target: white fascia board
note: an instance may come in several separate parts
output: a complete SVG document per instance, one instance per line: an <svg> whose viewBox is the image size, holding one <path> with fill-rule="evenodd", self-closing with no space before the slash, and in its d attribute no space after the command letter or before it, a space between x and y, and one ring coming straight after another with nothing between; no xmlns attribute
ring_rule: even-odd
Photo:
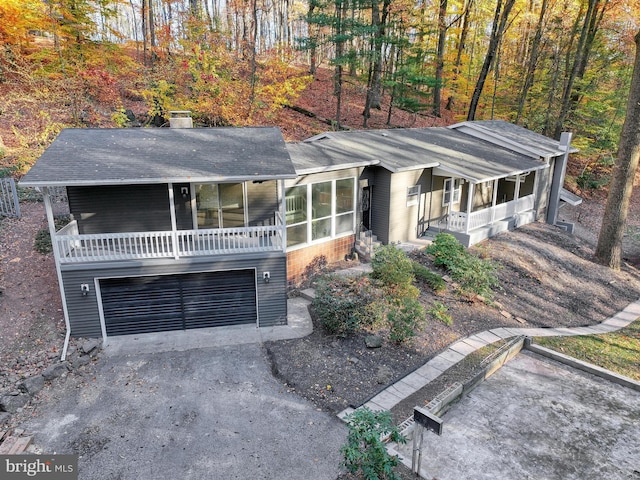
<svg viewBox="0 0 640 480"><path fill-rule="evenodd" d="M51 187L84 186L132 185L153 184L182 183L219 183L223 182L236 183L255 181L261 182L273 180L283 180L297 178L297 174L286 174L288 175L269 176L235 177L226 177L222 176L212 177L189 177L167 178L129 179L115 179L95 180L89 181L85 180L77 181L44 181L18 182L19 186L24 187Z"/></svg>
<svg viewBox="0 0 640 480"><path fill-rule="evenodd" d="M373 160L368 162L356 162L345 164L304 168L300 169L296 169L297 176L309 175L312 174L329 172L349 169L354 168L363 168L369 166L378 165L380 162L377 160Z"/></svg>
<svg viewBox="0 0 640 480"><path fill-rule="evenodd" d="M381 161L379 165L392 173L397 173L422 169L435 168L440 166L440 162L432 162L424 164L407 167L396 168L386 164L385 162Z"/></svg>

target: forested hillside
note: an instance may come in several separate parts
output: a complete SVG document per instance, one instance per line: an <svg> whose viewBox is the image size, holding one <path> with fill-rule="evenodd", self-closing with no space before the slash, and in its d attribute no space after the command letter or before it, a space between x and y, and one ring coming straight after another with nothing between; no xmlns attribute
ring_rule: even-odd
<svg viewBox="0 0 640 480"><path fill-rule="evenodd" d="M280 125L287 139L300 139L328 129L442 125L461 120L501 118L556 138L562 130L574 131L583 156L573 175L586 187L599 187L602 172L612 163L624 117L633 59L633 37L640 24L640 3L636 0L333 0L1 0L0 13L0 175L18 174L30 165L63 127L120 127L164 124L171 109L191 110L197 126Z"/></svg>

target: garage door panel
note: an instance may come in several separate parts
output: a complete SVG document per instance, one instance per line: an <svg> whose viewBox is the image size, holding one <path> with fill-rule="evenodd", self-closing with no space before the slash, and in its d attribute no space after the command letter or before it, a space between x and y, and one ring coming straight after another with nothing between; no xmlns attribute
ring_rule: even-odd
<svg viewBox="0 0 640 480"><path fill-rule="evenodd" d="M238 271L210 272L192 274L106 279L100 281L102 301L107 335L118 335L244 324L256 323L257 318L255 282L255 274L253 270L242 270Z"/></svg>
<svg viewBox="0 0 640 480"><path fill-rule="evenodd" d="M225 272L211 272L187 279L183 285L183 298L186 328L200 328L208 326L222 326L255 323L256 319L255 307L256 303L253 270L235 271L232 276Z"/></svg>

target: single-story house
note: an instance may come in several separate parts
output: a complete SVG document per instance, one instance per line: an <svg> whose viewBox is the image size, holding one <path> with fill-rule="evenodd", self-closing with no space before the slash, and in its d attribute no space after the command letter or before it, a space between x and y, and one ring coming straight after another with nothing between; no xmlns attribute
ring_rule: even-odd
<svg viewBox="0 0 640 480"><path fill-rule="evenodd" d="M329 132L287 146L297 174L297 178L285 180L286 198L288 271L290 280L300 278L309 264L318 258L326 258L328 263L341 259L353 251L357 236L365 232L385 244L411 242L431 232L445 231L457 237L466 247L504 231L538 220L557 224L557 211L561 200L576 201L575 197L562 188L568 155L578 150L570 147L571 134L565 134L557 141L504 121L475 121L458 124L448 127ZM335 200L335 215L329 216L329 205L322 209L322 190ZM354 188L357 192L355 201L344 208L344 195L352 196ZM351 211L356 223L351 225Z"/></svg>
<svg viewBox="0 0 640 480"><path fill-rule="evenodd" d="M67 336L106 338L117 335L243 324L273 326L287 323L287 290L320 264L333 262L351 254L361 231L378 238L382 243L410 242L430 231L449 231L467 246L504 230L537 220L556 221L567 157L572 150L568 134L558 142L505 122L466 122L447 128L374 130L325 133L301 142L286 144L278 128L64 129L20 182L22 186L37 187L43 192L67 326ZM61 191L68 200L70 222L58 228L52 201Z"/></svg>

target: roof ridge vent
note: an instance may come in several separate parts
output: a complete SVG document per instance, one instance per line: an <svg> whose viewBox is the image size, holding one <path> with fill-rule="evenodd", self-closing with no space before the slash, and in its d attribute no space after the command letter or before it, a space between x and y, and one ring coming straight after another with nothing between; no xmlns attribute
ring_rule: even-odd
<svg viewBox="0 0 640 480"><path fill-rule="evenodd" d="M193 128L193 122L191 116L191 111L187 110L176 110L168 112L170 113L169 125L170 123L170 128Z"/></svg>

